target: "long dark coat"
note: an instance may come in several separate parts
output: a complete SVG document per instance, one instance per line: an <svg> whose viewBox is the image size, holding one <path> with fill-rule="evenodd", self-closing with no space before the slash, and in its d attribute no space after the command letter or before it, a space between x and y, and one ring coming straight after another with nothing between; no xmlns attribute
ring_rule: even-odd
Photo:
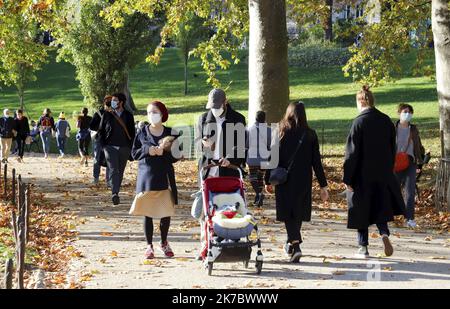
<svg viewBox="0 0 450 309"><path fill-rule="evenodd" d="M293 165L288 176L287 182L283 184L275 186L276 206L276 216L278 221L294 220L301 221L311 221L312 199L312 171L313 169L321 187L326 187L327 183L320 155L318 138L316 132L311 129L297 129L286 132L279 144L279 167L287 168L292 157L305 130L306 132L303 142L295 156ZM266 174L266 183L269 183L270 170Z"/></svg>
<svg viewBox="0 0 450 309"><path fill-rule="evenodd" d="M373 224L393 221L395 215L403 215L405 208L399 184L393 172L396 150L396 141L395 128L390 118L375 108L371 108L360 113L353 122L347 141L344 168L344 183L353 187L354 193L347 192L348 208L348 229L364 229Z"/></svg>
<svg viewBox="0 0 450 309"><path fill-rule="evenodd" d="M136 186L136 193L151 191L160 191L168 189L169 185L176 205L178 202L178 196L174 169L172 164L180 159L176 158L169 152L164 151L163 156L150 156L149 152L150 146L158 146L158 142L154 138L149 132L148 127L147 127L139 131L134 140L132 150L132 155L135 160L139 160L138 167L138 174ZM164 127L164 130L161 139L167 136L178 136L178 134L168 127Z"/></svg>
<svg viewBox="0 0 450 309"><path fill-rule="evenodd" d="M230 104L227 104L227 110L225 116L225 120L222 125L222 143L216 143L220 145L215 145L212 147L220 147L223 156L227 156L230 163L236 166L245 166L246 160L246 153L245 148L246 142L245 140L240 150L237 144L238 138L237 130L231 133L234 133L234 143L235 149L228 149L227 140L227 125L234 125L241 124L242 131L238 132L247 139L245 117L241 114L233 109ZM196 140L195 142L197 150L202 153L202 155L199 161L199 170L203 167L211 163L212 154L212 150L206 149L202 146L202 139L205 137L214 137L217 130L217 124L214 116L211 111L203 113L199 118L196 128ZM232 169L219 167L219 174L221 177L226 176L239 177L239 172ZM244 152L242 156L240 154Z"/></svg>

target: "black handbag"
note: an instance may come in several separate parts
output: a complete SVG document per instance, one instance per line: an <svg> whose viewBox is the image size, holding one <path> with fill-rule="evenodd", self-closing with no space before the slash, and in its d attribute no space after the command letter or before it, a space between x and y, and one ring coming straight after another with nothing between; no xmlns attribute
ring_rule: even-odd
<svg viewBox="0 0 450 309"><path fill-rule="evenodd" d="M283 184L287 181L288 175L293 165L295 157L299 149L303 142L304 138L306 134L306 130L299 141L299 142L295 151L288 162L290 162L287 168L282 167L278 167L270 171L269 183L272 185L279 185Z"/></svg>

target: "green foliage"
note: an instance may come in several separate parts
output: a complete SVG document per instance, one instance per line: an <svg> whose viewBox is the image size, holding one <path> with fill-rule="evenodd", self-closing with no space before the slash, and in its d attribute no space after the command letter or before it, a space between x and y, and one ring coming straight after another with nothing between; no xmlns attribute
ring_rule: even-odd
<svg viewBox="0 0 450 309"><path fill-rule="evenodd" d="M59 58L70 62L77 68L76 72L85 101L92 106L98 106L102 101L105 95L120 91L126 93L128 88L128 75L131 69L145 60L146 54L155 48L158 40L158 22L141 13L135 13L123 16L122 27L117 29L111 26L107 21L100 17L100 12L109 6L109 1L103 0L93 1L75 2L65 13L69 22L64 32L59 33L58 42L62 46L59 51Z"/></svg>
<svg viewBox="0 0 450 309"><path fill-rule="evenodd" d="M0 4L0 81L8 86L16 86L21 106L23 103L23 98L26 87L29 82L36 80L35 72L41 69L43 65L46 61L49 48L37 40L39 32L39 19L35 11L36 8L26 1L18 4L13 1L2 1Z"/></svg>
<svg viewBox="0 0 450 309"><path fill-rule="evenodd" d="M417 50L417 61L413 67L416 74L432 74L434 68L424 65L423 61L430 52L429 46L432 38L431 27L427 27L431 16L431 0L379 0L379 6L368 3L364 15L361 20L365 19L370 14L372 9L380 11L381 17L380 22L376 22L365 25L361 22L355 32L363 34L359 46L350 47L353 56L343 69L345 76L350 76L356 81L374 86L396 80L404 74L399 60L401 56L415 49ZM411 33L416 33L412 37Z"/></svg>
<svg viewBox="0 0 450 309"><path fill-rule="evenodd" d="M228 1L216 0L192 0L188 1L182 0L163 1L155 0L117 0L110 6L105 8L102 14L115 28L123 27L126 14L132 14L137 11L147 15L151 18L163 13L167 21L161 30L161 43L154 53L147 58L148 62L158 63L164 51L164 47L171 38L176 37L180 29L180 25L184 24L194 15L205 20L204 26L214 30L214 33L205 40L199 43L191 53L201 59L203 68L208 76L207 82L219 87L220 83L216 76L217 71L228 69L233 61L235 64L239 63L239 47L245 39L249 29L248 0L232 0ZM224 50L231 55L230 59L223 55Z"/></svg>
<svg viewBox="0 0 450 309"><path fill-rule="evenodd" d="M335 42L344 47L348 47L355 43L355 39L359 33L358 31L360 27L359 26L356 20L352 19L338 19L334 24L334 34Z"/></svg>
<svg viewBox="0 0 450 309"><path fill-rule="evenodd" d="M333 66L342 66L349 60L351 56L350 52L346 48L342 48L332 44L321 43L319 44L316 43L312 44L306 44L294 47L290 47L288 51L289 59L289 64L292 66L316 68L328 67Z"/></svg>

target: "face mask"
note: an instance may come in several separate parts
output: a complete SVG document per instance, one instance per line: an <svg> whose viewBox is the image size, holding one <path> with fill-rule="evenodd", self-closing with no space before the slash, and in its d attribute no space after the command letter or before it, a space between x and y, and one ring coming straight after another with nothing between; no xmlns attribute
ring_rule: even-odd
<svg viewBox="0 0 450 309"><path fill-rule="evenodd" d="M211 109L211 110L213 114L215 118L216 116L216 118L221 116L222 115L224 111L223 107L222 107L218 109Z"/></svg>
<svg viewBox="0 0 450 309"><path fill-rule="evenodd" d="M119 101L114 100L112 101L111 102L111 106L113 109L117 109L119 106Z"/></svg>
<svg viewBox="0 0 450 309"><path fill-rule="evenodd" d="M404 122L410 122L412 118L412 114L411 113L403 112L400 115L400 120Z"/></svg>
<svg viewBox="0 0 450 309"><path fill-rule="evenodd" d="M162 118L161 114L157 113L153 113L149 114L148 118L150 123L155 124L161 123L162 119Z"/></svg>

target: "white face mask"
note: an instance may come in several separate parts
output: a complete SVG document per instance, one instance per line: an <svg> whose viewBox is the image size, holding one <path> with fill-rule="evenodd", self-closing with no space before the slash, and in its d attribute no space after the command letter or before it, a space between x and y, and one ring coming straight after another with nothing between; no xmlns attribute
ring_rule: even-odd
<svg viewBox="0 0 450 309"><path fill-rule="evenodd" d="M216 118L221 116L224 112L224 108L222 107L218 109L211 109L211 110L213 114L215 118L216 116Z"/></svg>
<svg viewBox="0 0 450 309"><path fill-rule="evenodd" d="M400 115L400 120L404 122L410 122L412 118L412 114L408 112L402 112Z"/></svg>
<svg viewBox="0 0 450 309"><path fill-rule="evenodd" d="M148 118L149 122L153 124L157 124L162 122L162 118L161 114L157 113L150 113L148 116Z"/></svg>

